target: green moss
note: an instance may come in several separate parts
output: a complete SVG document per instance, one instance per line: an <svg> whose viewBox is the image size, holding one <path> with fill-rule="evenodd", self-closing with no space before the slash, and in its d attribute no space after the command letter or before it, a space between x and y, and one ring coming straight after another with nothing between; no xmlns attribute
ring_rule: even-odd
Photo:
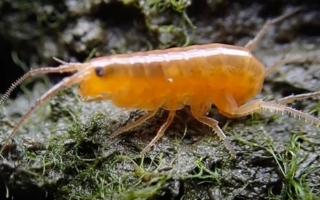
<svg viewBox="0 0 320 200"><path fill-rule="evenodd" d="M158 36L158 48L162 49L174 46L186 46L189 44L190 40L188 31L188 27L195 28L195 27L187 15L186 10L190 5L192 1L186 0L181 0L177 1L173 0L165 1L159 0L155 0L145 1L143 4L141 1L133 0L127 0L123 2L128 5L133 5L139 8L143 14L145 20L145 24L150 34ZM166 20L160 19L164 16L166 16Z"/></svg>
<svg viewBox="0 0 320 200"><path fill-rule="evenodd" d="M269 199L299 199L303 200L304 199L313 200L318 199L319 192L314 192L312 188L310 188L310 176L309 178L311 172L318 172L319 170L316 165L312 165L306 166L303 164L306 160L307 156L311 156L308 153L301 151L300 139L301 140L309 142L307 138L300 135L294 134L291 138L285 145L285 149L279 151L275 146L275 142L270 138L262 135L251 142L238 136L235 136L237 141L248 146L250 146L253 151L264 150L269 153L264 156L272 156L279 171L280 179L279 178L280 183L275 184L274 187L269 188ZM275 187L278 187L279 184L281 185L281 190L280 194L274 194Z"/></svg>
<svg viewBox="0 0 320 200"><path fill-rule="evenodd" d="M273 148L271 147L267 149L274 158L277 163L282 174L283 178L284 187L281 194L282 198L288 198L293 200L296 199L300 199L302 200L307 199L314 200L318 199L319 195L313 192L312 188L309 186L307 178L310 174L309 173L316 170L319 171L316 167L311 165L309 166L303 166L303 163L308 155L301 153L301 149L299 140L303 140L306 139L298 135L293 135L290 140L287 144L286 149L281 153L275 152ZM271 192L270 197L274 199L274 194L273 196ZM304 169L301 169L301 164Z"/></svg>

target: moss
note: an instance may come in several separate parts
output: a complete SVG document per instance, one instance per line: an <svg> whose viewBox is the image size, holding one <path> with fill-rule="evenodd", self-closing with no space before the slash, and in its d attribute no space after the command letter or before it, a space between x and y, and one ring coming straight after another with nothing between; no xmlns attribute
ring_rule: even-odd
<svg viewBox="0 0 320 200"><path fill-rule="evenodd" d="M315 199L320 193L319 184L319 138L315 127L308 124L298 124L298 120L287 116L256 114L242 118L227 121L213 108L209 115L217 119L238 153L237 158L233 159L212 131L189 116L186 110L179 111L176 118L165 135L148 154L140 157L140 152L152 139L154 135L166 118L166 112L161 112L141 126L115 139L107 137L118 128L142 115L139 111L124 111L113 106L108 102L82 104L76 92L77 87L62 91L36 112L25 127L20 130L20 137L15 137L16 141L8 153L1 158L0 185L1 198L12 195L16 199L28 197L36 199L209 199ZM261 23L261 17L256 20L248 20L259 15L253 7L243 7L236 3L227 4L234 13L221 24L224 14L218 16L204 15L199 21L199 15L189 15L188 10L193 7L186 1L147 1L143 5L138 1L116 1L123 6L133 6L143 13L146 33L132 34L140 32L132 28L116 27L123 31L117 35L125 35L129 39L112 49L116 52L146 49L145 45L136 41L134 37L146 36L151 49L172 46L181 46L191 43L201 43L202 39L213 40L220 35L224 41L237 41L252 35ZM46 88L35 88L30 94L32 99L28 100L24 95L14 101L9 101L5 108L1 106L1 133L7 133L12 127L12 122L5 115L14 121L21 118L13 114L25 114L24 110L12 112L23 101L26 109ZM296 90L297 85L287 80L282 68L279 73L268 79L262 95L280 97L285 93L275 83L286 83L286 92ZM268 51L261 47L256 54L269 63L286 50L283 45L271 43L274 48ZM303 104L294 104L307 112L311 110L315 115L319 109L318 102L311 100ZM26 136L42 140L45 149L36 141L29 140L29 149L22 147ZM99 46L84 51L91 55L105 50ZM316 75L306 69L305 76ZM293 71L301 66L290 66L289 70ZM116 36L116 41L120 43L122 37ZM305 49L301 48L301 54L305 56ZM196 36L189 32L198 30ZM293 45L301 45L296 41L292 41ZM1 140L5 138L6 134L1 134ZM111 25L107 31L113 32ZM197 25L196 30L190 21ZM309 70L318 66L311 65ZM219 3L213 5L219 7ZM126 30L130 32L128 37ZM107 46L112 47L111 42Z"/></svg>
<svg viewBox="0 0 320 200"><path fill-rule="evenodd" d="M143 2L134 0L130 1L125 1L126 4L132 4L136 6L140 9L144 16L146 26L150 33L157 36L159 41L158 47L162 49L174 46L186 46L189 44L190 40L188 32L188 27L194 28L194 26L186 13L186 9L191 5L191 1L187 0L181 0L177 1L173 0L165 1L154 0L148 1ZM167 15L166 19L162 19L164 15ZM173 12L169 12L172 10Z"/></svg>
<svg viewBox="0 0 320 200"><path fill-rule="evenodd" d="M277 198L286 199L317 199L319 195L315 194L308 184L307 178L310 172L316 170L315 166L309 165L311 166L300 166L305 160L307 155L301 152L300 142L301 136L297 135L293 135L291 139L287 144L286 149L282 152L276 152L272 146L270 146L266 149L273 157L278 165L280 171L282 176L283 187L280 195L274 195L271 188L270 193L270 198L273 199ZM303 167L302 169L299 167Z"/></svg>

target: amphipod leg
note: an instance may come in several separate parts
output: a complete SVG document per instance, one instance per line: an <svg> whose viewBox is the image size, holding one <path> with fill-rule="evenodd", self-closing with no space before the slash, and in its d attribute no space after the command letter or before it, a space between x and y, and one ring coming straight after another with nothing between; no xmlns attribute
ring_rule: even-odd
<svg viewBox="0 0 320 200"><path fill-rule="evenodd" d="M191 112L194 117L199 121L204 124L212 128L215 133L219 136L220 140L222 140L227 149L228 149L233 157L236 157L236 154L232 146L226 137L224 133L220 128L218 125L218 121L215 120L211 118L204 116L210 108L211 106L211 104L207 103L209 104L202 104L194 106L191 106Z"/></svg>
<svg viewBox="0 0 320 200"><path fill-rule="evenodd" d="M319 97L320 96L320 92L318 91L316 92L314 92L302 94L296 95L292 95L273 101L274 103L285 104L291 103L295 101L299 101L309 98Z"/></svg>
<svg viewBox="0 0 320 200"><path fill-rule="evenodd" d="M252 51L253 50L255 46L261 39L266 33L269 27L274 24L286 18L300 10L302 8L297 8L289 12L285 13L282 15L272 20L268 20L257 34L254 39L250 40L244 47L250 51Z"/></svg>
<svg viewBox="0 0 320 200"><path fill-rule="evenodd" d="M157 134L149 144L145 147L141 153L141 155L144 155L162 136L163 138L164 133L169 126L172 122L174 118L175 114L176 111L171 111L173 110L169 111L169 114L167 120L160 128L157 133Z"/></svg>
<svg viewBox="0 0 320 200"><path fill-rule="evenodd" d="M147 120L154 116L158 110L158 109L155 110L150 112L142 116L142 117L135 121L117 130L117 131L110 135L110 138L113 138L123 133L140 125Z"/></svg>
<svg viewBox="0 0 320 200"><path fill-rule="evenodd" d="M320 126L320 119L317 118L313 116L294 109L290 107L274 102L265 102L261 99L258 99L247 103L241 106L230 113L227 113L234 117L239 117L248 115L252 113L261 111L262 110L268 110L273 111L286 112L294 116L305 119L305 120Z"/></svg>

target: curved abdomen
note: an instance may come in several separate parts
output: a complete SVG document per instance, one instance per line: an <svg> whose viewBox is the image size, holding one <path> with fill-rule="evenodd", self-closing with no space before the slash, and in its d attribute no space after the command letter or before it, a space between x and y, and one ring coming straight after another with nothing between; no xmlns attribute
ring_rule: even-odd
<svg viewBox="0 0 320 200"><path fill-rule="evenodd" d="M220 97L225 90L232 95L239 106L257 94L261 89L265 74L264 67L249 51L241 47L219 44L210 44L163 50L157 50L153 51L128 54L116 55L105 58L97 58L90 61L93 67L103 65L105 69L105 75L102 77L89 76L81 85L80 91L83 96L95 96L105 92L106 98L112 100L115 105L126 108L136 108L149 110L153 110L162 107L169 110L175 110L180 109L186 105L201 103L208 100L213 104L215 104L223 110L223 102Z"/></svg>

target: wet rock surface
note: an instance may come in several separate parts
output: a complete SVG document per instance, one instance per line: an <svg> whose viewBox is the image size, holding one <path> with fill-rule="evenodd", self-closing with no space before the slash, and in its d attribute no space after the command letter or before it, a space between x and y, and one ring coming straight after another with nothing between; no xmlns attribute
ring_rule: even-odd
<svg viewBox="0 0 320 200"><path fill-rule="evenodd" d="M114 106L109 102L83 103L77 95L76 88L63 90L34 113L0 158L0 199L24 199L28 197L36 199L220 199L316 199L320 194L320 173L319 168L320 138L317 126L290 116L266 112L228 121L213 108L209 115L219 121L237 153L237 158L233 159L211 130L191 118L187 109L180 111L165 135L144 158L138 154L151 140L166 118L167 112L163 111L141 126L115 139L111 139L107 136L122 126L139 118L143 112L123 110ZM105 1L99 0L85 1L63 0L42 2L38 1L26 2L5 0L0 2L0 32L1 70L1 93L27 69L59 64L52 60L53 55L67 61L83 61L92 55L107 55L186 45L217 42L243 46L256 34L266 20L279 16L286 10L299 6L304 8L301 12L272 27L253 52L269 67L280 59L291 57L301 58L300 62L293 62L281 67L267 77L262 93L257 98L277 99L288 95L319 91L320 39L319 3L299 1L269 1L265 3L248 1L133 1ZM48 79L42 77L34 79L35 85L27 83L19 90L27 93L0 106L0 142L5 139L14 125L28 109L33 102L49 88ZM289 105L319 117L319 99L308 99ZM61 76L49 76L52 82L60 81Z"/></svg>

